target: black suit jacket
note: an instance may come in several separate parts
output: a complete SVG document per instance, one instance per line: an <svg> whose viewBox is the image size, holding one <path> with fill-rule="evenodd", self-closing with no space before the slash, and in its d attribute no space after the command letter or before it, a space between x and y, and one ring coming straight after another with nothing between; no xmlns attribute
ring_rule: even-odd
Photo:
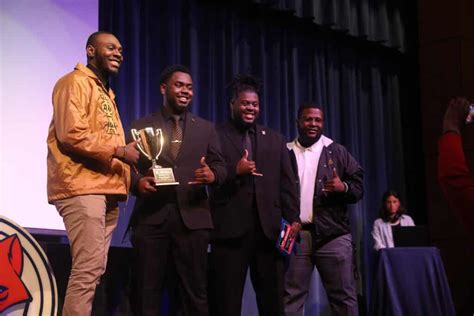
<svg viewBox="0 0 474 316"><path fill-rule="evenodd" d="M280 230L280 221L282 217L290 222L299 221L299 201L295 181L295 177L292 170L285 141L279 133L260 125L256 126L254 159L258 172L263 174L262 178L247 175L241 176L236 175L236 165L243 155L242 142L242 136L232 123L217 125L217 131L226 165L227 173L226 181L220 186L214 189L212 195L212 213L215 229L212 237L217 239L241 237L247 232L253 219L252 210L252 205L255 189L255 199L261 225L266 236L272 240L276 240ZM251 182L255 181L255 187Z"/></svg>
<svg viewBox="0 0 474 316"><path fill-rule="evenodd" d="M206 156L206 162L214 173L216 180L215 184L223 183L226 175L226 171L214 125L210 122L198 117L191 113L186 114L183 139L179 154L175 162L171 157L169 151L169 137L162 112L160 111L133 122L130 128L141 129L146 127L161 128L164 134L165 142L162 152L157 162L160 166L173 168L176 181L181 183L177 186L160 186L152 196L145 198L139 196L137 190L138 180L145 174L151 166L151 161L141 155L138 165L139 174L133 174L131 190L137 197L131 220L131 225L142 224L160 224L167 216L166 210L163 206L171 202L177 203L185 226L191 229L208 229L213 227L212 221L209 209L208 192L206 185L189 185L188 182L193 180L195 170L201 167L200 163L201 157Z"/></svg>

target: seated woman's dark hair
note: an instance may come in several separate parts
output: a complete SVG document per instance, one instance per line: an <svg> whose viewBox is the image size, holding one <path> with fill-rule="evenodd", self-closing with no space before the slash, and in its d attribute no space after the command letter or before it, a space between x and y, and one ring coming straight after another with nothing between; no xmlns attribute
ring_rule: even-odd
<svg viewBox="0 0 474 316"><path fill-rule="evenodd" d="M393 190L387 190L383 195L381 203L380 214L380 218L382 218L385 222L389 222L394 219L391 219L391 213L386 209L385 204L386 200L391 196L392 196L398 199L400 203L400 205L394 217L396 222L402 215L406 213L406 208L402 205L399 193L397 191Z"/></svg>

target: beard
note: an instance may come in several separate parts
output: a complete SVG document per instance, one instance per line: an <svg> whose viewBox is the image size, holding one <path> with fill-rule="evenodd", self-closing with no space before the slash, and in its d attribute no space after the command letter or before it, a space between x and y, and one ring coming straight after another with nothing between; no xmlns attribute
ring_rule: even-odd
<svg viewBox="0 0 474 316"><path fill-rule="evenodd" d="M311 137L307 136L305 132L303 130L299 129L298 128L299 134L298 140L301 145L306 148L311 146L319 140L322 134L322 133L317 134L315 137Z"/></svg>
<svg viewBox="0 0 474 316"><path fill-rule="evenodd" d="M248 129L256 125L257 115L254 121L250 123L251 122L245 122L242 117L242 115L239 111L238 113L232 112L231 118L235 123L239 129L247 130Z"/></svg>
<svg viewBox="0 0 474 316"><path fill-rule="evenodd" d="M178 104L176 95L174 95L174 96L167 92L166 94L166 98L167 104L175 113L182 113L188 109L191 103L190 100L186 105L182 105Z"/></svg>
<svg viewBox="0 0 474 316"><path fill-rule="evenodd" d="M111 70L109 69L109 65L107 64L107 60L103 57L96 53L95 58L97 70L104 76L108 76L112 74Z"/></svg>

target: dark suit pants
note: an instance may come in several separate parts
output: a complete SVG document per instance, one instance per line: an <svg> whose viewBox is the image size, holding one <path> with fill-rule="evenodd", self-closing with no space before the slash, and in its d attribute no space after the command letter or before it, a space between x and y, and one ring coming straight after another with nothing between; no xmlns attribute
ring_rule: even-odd
<svg viewBox="0 0 474 316"><path fill-rule="evenodd" d="M178 275L176 280L171 278L170 291L172 302L176 303L177 314L194 316L201 315L208 315L207 288L207 248L209 240L209 230L190 230L184 226L179 210L175 204L168 204L160 210L170 212L164 222L158 225L148 225L139 223L133 227L131 239L135 257L133 278L134 290L133 309L137 315L160 315L160 305L163 289L170 273Z"/></svg>
<svg viewBox="0 0 474 316"><path fill-rule="evenodd" d="M300 232L301 240L295 244L297 249L290 257L285 275L285 290L284 295L285 315L292 316L303 315L304 304L307 298L312 274L315 265L320 275L330 303L332 315L336 316L349 315L358 315L358 311L357 296L355 284L352 239L350 234L340 236L320 246L315 245L310 231L303 230Z"/></svg>
<svg viewBox="0 0 474 316"><path fill-rule="evenodd" d="M220 240L213 242L211 247L210 264L210 311L213 316L241 316L242 299L248 267L250 269L250 275L256 296L259 315L277 316L283 314L283 272L284 264L283 259L276 249L275 245L276 241L269 241L260 228L258 223L258 228L251 231L241 238Z"/></svg>

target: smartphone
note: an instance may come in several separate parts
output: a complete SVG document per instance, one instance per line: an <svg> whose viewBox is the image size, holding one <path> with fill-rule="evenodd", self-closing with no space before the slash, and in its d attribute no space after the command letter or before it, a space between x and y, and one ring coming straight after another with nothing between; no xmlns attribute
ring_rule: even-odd
<svg viewBox="0 0 474 316"><path fill-rule="evenodd" d="M469 107L469 113L466 119L466 123L469 124L474 124L474 104L471 104Z"/></svg>

